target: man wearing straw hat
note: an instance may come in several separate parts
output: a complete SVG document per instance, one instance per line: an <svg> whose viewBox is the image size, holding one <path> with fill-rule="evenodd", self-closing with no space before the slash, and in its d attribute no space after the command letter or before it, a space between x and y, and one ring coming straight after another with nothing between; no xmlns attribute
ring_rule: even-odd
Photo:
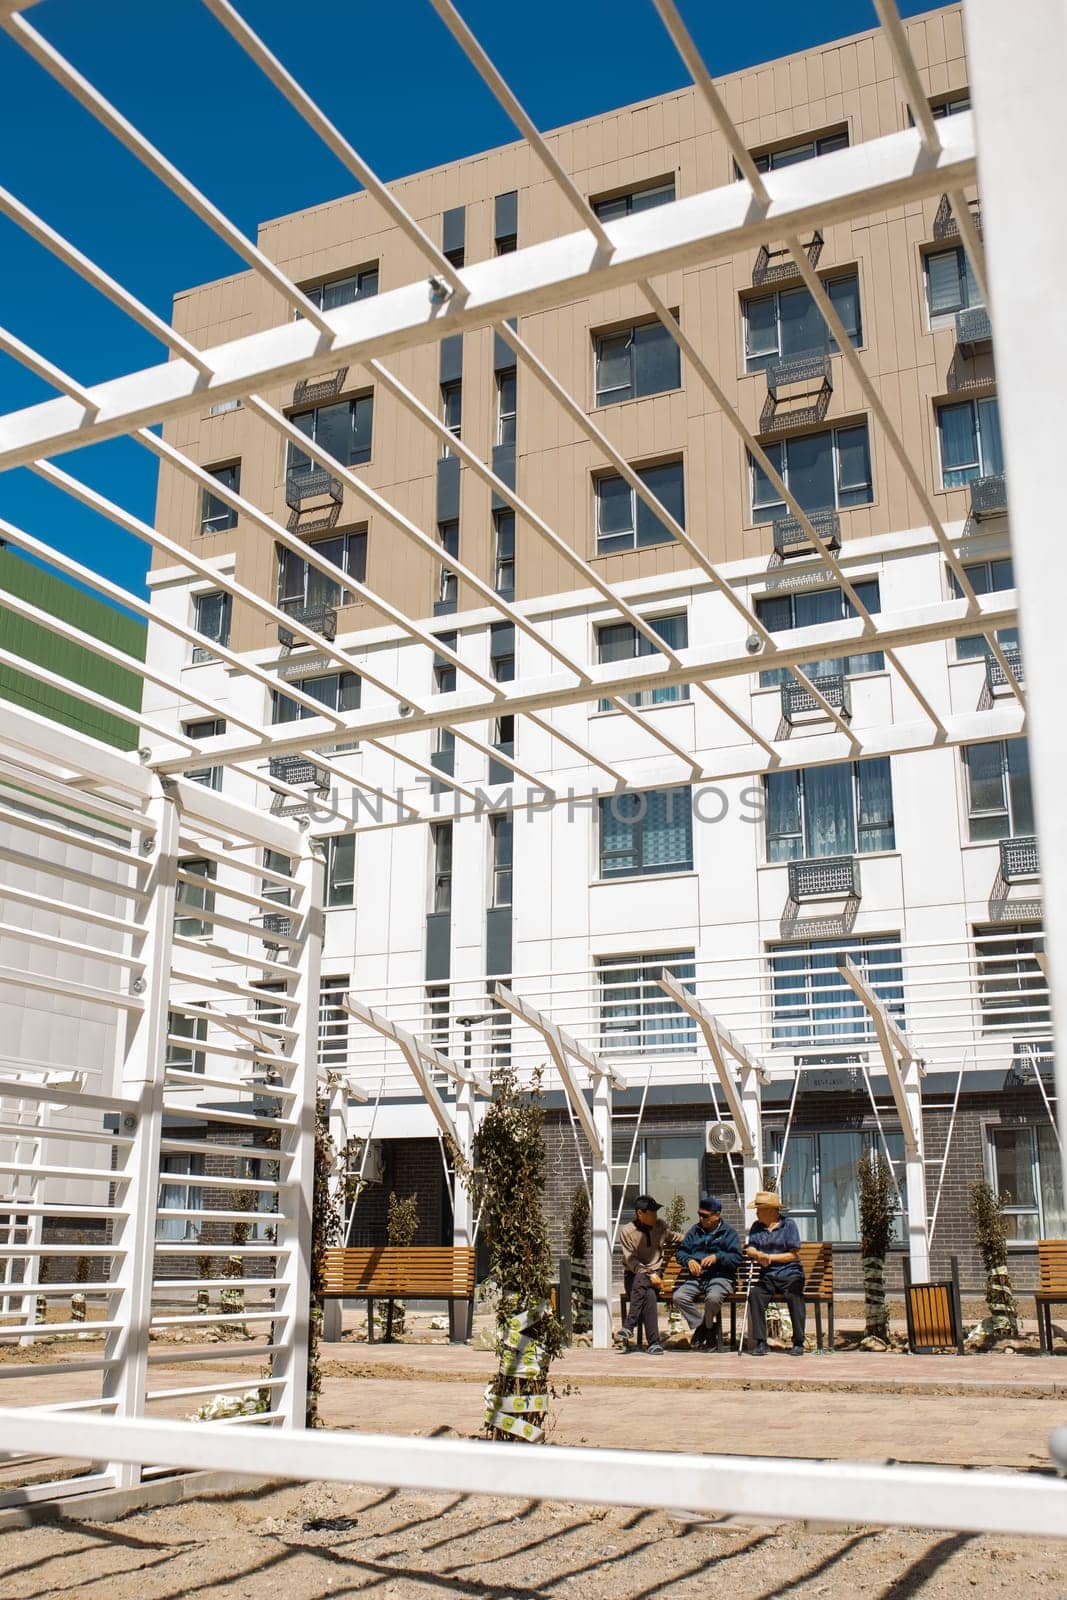
<svg viewBox="0 0 1067 1600"><path fill-rule="evenodd" d="M795 1222L782 1215L782 1201L777 1193L759 1190L750 1204L756 1209L756 1219L749 1228L747 1246L743 1254L759 1266L759 1276L752 1282L749 1294L749 1309L752 1327L753 1355L764 1356L768 1353L766 1341L766 1311L771 1298L784 1298L788 1306L792 1329L792 1356L804 1355L806 1312L803 1296L804 1276L799 1253L801 1240Z"/></svg>

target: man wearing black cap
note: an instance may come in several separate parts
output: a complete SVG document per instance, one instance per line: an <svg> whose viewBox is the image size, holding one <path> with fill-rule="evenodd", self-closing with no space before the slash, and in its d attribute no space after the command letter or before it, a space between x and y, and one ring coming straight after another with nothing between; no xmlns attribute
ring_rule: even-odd
<svg viewBox="0 0 1067 1600"><path fill-rule="evenodd" d="M734 1288L737 1271L742 1261L742 1248L737 1232L722 1220L722 1202L717 1196L704 1194L700 1198L697 1223L689 1229L675 1252L681 1270L673 1295L673 1303L682 1314L691 1329L690 1348L712 1348L711 1331L721 1312L722 1303Z"/></svg>
<svg viewBox="0 0 1067 1600"><path fill-rule="evenodd" d="M619 1235L624 1269L624 1286L629 1309L622 1328L621 1340L624 1353L635 1349L634 1334L639 1326L643 1326L648 1354L664 1354L659 1336L658 1298L667 1251L677 1243L677 1238L658 1216L660 1204L648 1194L637 1196L635 1203L635 1220L622 1228Z"/></svg>

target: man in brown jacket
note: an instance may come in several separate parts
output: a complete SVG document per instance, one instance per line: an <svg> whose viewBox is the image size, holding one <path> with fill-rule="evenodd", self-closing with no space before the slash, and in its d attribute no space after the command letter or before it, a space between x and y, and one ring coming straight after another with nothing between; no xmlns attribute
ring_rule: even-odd
<svg viewBox="0 0 1067 1600"><path fill-rule="evenodd" d="M662 1287L662 1275L668 1251L679 1241L658 1216L659 1203L646 1193L635 1200L635 1219L620 1230L620 1241L628 1309L621 1333L622 1350L627 1354L637 1346L633 1336L639 1325L643 1326L648 1354L664 1354L659 1335L657 1291Z"/></svg>

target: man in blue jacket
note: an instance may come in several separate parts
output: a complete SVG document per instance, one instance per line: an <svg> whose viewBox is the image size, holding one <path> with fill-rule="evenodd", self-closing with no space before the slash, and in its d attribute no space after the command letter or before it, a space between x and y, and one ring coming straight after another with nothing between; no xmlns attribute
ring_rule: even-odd
<svg viewBox="0 0 1067 1600"><path fill-rule="evenodd" d="M681 1312L691 1331L690 1348L714 1348L711 1331L719 1316L723 1300L733 1291L737 1271L742 1261L742 1248L737 1232L722 1220L722 1202L716 1195L701 1195L697 1223L689 1229L675 1253L681 1270L673 1294L673 1303Z"/></svg>

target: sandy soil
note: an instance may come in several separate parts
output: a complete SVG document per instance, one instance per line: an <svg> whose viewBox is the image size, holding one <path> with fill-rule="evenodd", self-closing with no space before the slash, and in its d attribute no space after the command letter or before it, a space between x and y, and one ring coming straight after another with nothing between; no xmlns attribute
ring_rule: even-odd
<svg viewBox="0 0 1067 1600"><path fill-rule="evenodd" d="M1061 1600L1067 1592L1066 1546L1033 1540L855 1530L814 1532L795 1526L686 1523L663 1514L458 1497L428 1496L306 1485L213 1498L145 1512L108 1524L70 1523L7 1531L0 1538L0 1593L10 1600L270 1600L321 1600L327 1596L393 1596L408 1600L652 1600L719 1591L734 1600L772 1600L809 1596L860 1596L874 1600L938 1597L1025 1595L1031 1600Z"/></svg>

